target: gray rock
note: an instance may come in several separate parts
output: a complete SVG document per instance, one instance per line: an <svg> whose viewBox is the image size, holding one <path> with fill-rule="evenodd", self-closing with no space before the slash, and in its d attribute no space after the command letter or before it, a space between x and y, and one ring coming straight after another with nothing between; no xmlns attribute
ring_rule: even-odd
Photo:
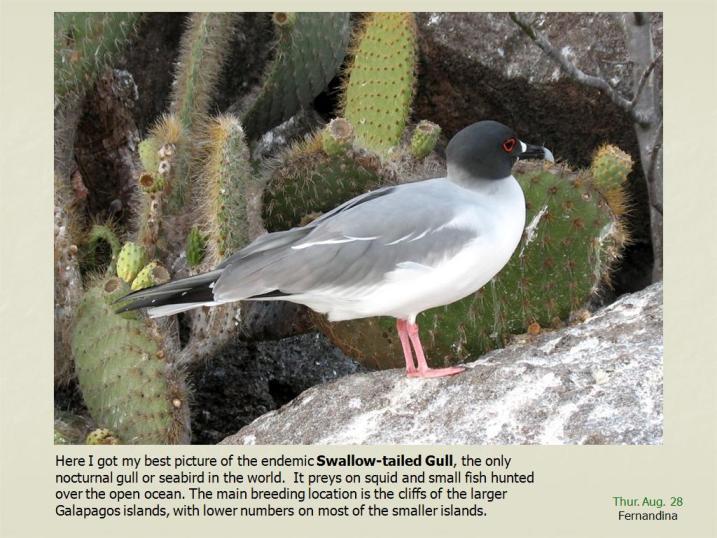
<svg viewBox="0 0 717 538"><path fill-rule="evenodd" d="M492 352L469 364L466 372L455 377L427 380L406 378L401 369L351 375L325 385L313 387L280 409L266 414L222 442L226 444L658 444L662 442L662 371L663 333L662 283L657 283L642 291L624 296L583 323L536 336L523 336L506 348Z"/></svg>

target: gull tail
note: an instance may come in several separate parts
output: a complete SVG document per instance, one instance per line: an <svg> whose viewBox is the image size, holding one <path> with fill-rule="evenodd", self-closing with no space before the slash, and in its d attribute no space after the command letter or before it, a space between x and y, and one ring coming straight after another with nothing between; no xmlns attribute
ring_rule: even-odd
<svg viewBox="0 0 717 538"><path fill-rule="evenodd" d="M135 291L119 299L116 303L120 305L116 312L120 313L145 308L150 317L161 317L203 306L214 306L222 303L214 300L213 288L215 283L221 275L221 269L202 274Z"/></svg>

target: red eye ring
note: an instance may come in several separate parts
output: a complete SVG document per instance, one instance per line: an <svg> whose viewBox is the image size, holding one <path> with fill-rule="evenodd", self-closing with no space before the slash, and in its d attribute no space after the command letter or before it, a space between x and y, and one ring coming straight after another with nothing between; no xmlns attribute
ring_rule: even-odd
<svg viewBox="0 0 717 538"><path fill-rule="evenodd" d="M515 147L517 143L517 141L515 137L511 137L503 142L502 147L503 150L508 153L511 153Z"/></svg>

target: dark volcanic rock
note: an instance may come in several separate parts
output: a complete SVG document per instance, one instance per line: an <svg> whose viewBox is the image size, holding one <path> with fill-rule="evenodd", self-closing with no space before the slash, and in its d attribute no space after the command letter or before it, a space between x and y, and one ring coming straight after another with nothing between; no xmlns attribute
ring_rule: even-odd
<svg viewBox="0 0 717 538"><path fill-rule="evenodd" d="M364 369L329 343L323 335L312 333L273 342L250 343L238 341L207 361L197 365L190 371L190 382L193 386L192 417L193 444L216 443L257 417L290 401L308 388Z"/></svg>
<svg viewBox="0 0 717 538"><path fill-rule="evenodd" d="M566 77L560 70L510 19L507 13L422 13L417 15L421 61L414 115L415 119L428 119L439 124L448 138L470 123L484 119L495 119L513 127L527 141L543 144L552 149L556 157L578 167L588 165L595 150L604 143L614 144L631 153L636 164L628 184L632 207L629 224L633 242L627 249L613 282L617 294L639 290L651 282L652 259L647 192L639 161L637 141L631 120L599 90L581 85ZM631 83L631 65L627 57L623 30L617 15L609 13L539 13L530 16L538 28L579 67L587 73L601 76L628 94ZM653 13L654 40L657 50L662 49L662 15ZM605 296L612 300L612 294L607 290Z"/></svg>

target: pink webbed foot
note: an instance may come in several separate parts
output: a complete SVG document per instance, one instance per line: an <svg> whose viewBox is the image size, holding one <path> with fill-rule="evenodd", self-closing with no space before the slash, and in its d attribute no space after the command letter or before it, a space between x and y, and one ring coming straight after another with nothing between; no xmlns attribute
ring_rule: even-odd
<svg viewBox="0 0 717 538"><path fill-rule="evenodd" d="M406 362L406 371L408 377L417 378L429 378L449 376L459 374L466 369L462 367L451 367L434 369L429 367L426 360L418 334L418 326L414 323L403 320L397 320L397 328L402 345ZM411 349L411 344L415 352L418 368L414 364Z"/></svg>
<svg viewBox="0 0 717 538"><path fill-rule="evenodd" d="M439 369L430 368L423 370L416 370L412 372L408 372L407 375L408 377L417 378L431 378L449 376L455 375L462 372L466 369L462 367L448 367L446 368L437 368Z"/></svg>

